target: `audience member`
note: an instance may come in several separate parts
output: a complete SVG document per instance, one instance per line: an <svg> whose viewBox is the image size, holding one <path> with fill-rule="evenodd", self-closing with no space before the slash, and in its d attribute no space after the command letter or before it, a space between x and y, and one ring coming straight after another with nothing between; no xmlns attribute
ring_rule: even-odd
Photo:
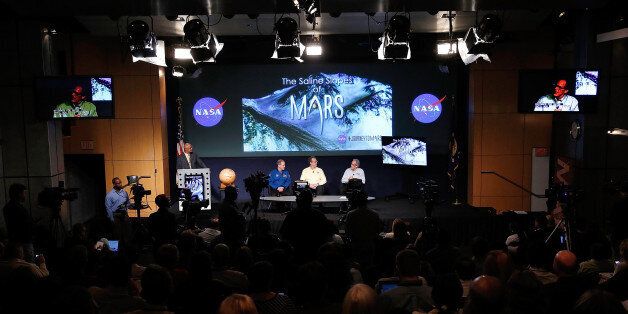
<svg viewBox="0 0 628 314"><path fill-rule="evenodd" d="M173 282L168 270L158 265L149 265L144 272L141 279L141 296L146 302L146 303L143 309L134 311L129 313L136 314L143 314L156 313L169 314L175 312L168 311L167 306L170 294L173 290Z"/></svg>
<svg viewBox="0 0 628 314"><path fill-rule="evenodd" d="M511 275L514 270L514 266L509 255L504 252L500 250L491 250L487 255L485 259L483 270L484 275L492 276L498 278L504 285L508 281Z"/></svg>
<svg viewBox="0 0 628 314"><path fill-rule="evenodd" d="M485 238L480 236L475 236L471 241L471 249L472 257L471 259L475 265L476 277L482 274L486 257L489 251L489 247L488 242Z"/></svg>
<svg viewBox="0 0 628 314"><path fill-rule="evenodd" d="M98 307L98 313L102 314L111 313L123 313L143 309L146 305L143 299L136 296L131 295L130 291L132 290L130 286L131 266L130 262L124 256L114 256L104 264L102 277L105 282L104 287L92 286L88 290Z"/></svg>
<svg viewBox="0 0 628 314"><path fill-rule="evenodd" d="M383 308L387 311L419 311L428 312L434 308L434 303L431 297L432 288L427 285L427 281L422 277L419 276L419 270L420 260L419 256L415 251L406 249L398 253L396 259L396 267L398 275L397 286L380 294L380 298ZM395 282L389 279L382 279L378 282L378 286L382 287L385 282Z"/></svg>
<svg viewBox="0 0 628 314"><path fill-rule="evenodd" d="M617 299L617 298L610 293L602 290L594 289L596 290L590 290L584 293L577 301L573 309L572 314L596 314L600 313L611 314L625 314L627 311Z"/></svg>
<svg viewBox="0 0 628 314"><path fill-rule="evenodd" d="M342 314L374 314L378 313L377 308L377 294L372 288L367 285L363 284L356 284L348 290L344 298L342 309Z"/></svg>
<svg viewBox="0 0 628 314"><path fill-rule="evenodd" d="M189 267L189 275L186 281L182 283L179 287L175 289L172 303L177 313L217 313L220 303L232 292L223 283L212 278L212 264L211 255L205 251L200 251L191 256Z"/></svg>
<svg viewBox="0 0 628 314"><path fill-rule="evenodd" d="M253 301L249 296L240 294L232 294L223 301L220 306L218 313L221 314L257 314L258 312Z"/></svg>
<svg viewBox="0 0 628 314"><path fill-rule="evenodd" d="M215 246L211 254L213 263L212 274L213 278L221 282L230 289L236 292L243 293L247 291L248 287L248 280L245 274L236 270L230 269L229 265L231 257L230 248L225 244L222 243Z"/></svg>
<svg viewBox="0 0 628 314"><path fill-rule="evenodd" d="M19 268L24 268L31 272L35 278L42 278L48 276L49 272L46 265L44 256L42 254L36 258L36 263L30 263L25 260L23 246L18 243L10 242L5 249L5 260L0 262L0 277L6 277L13 271Z"/></svg>
<svg viewBox="0 0 628 314"><path fill-rule="evenodd" d="M551 264L551 260L549 252L547 248L544 243L540 242L533 242L528 245L527 251L527 257L529 265L528 269L537 277L541 283L545 285L550 284L555 282L558 278L555 273L550 272L549 267Z"/></svg>
<svg viewBox="0 0 628 314"><path fill-rule="evenodd" d="M9 241L12 242L21 244L24 254L23 259L27 262L34 262L34 250L33 246L34 228L33 221L29 212L22 204L26 201L26 186L18 183L14 183L9 188L9 201L3 208L4 219L7 231Z"/></svg>
<svg viewBox="0 0 628 314"><path fill-rule="evenodd" d="M332 242L328 242L319 248L318 256L318 260L325 268L327 275L327 281L328 287L326 296L327 300L333 303L341 303L348 290L354 282L349 262L345 256L342 245Z"/></svg>
<svg viewBox="0 0 628 314"><path fill-rule="evenodd" d="M530 270L526 270L514 272L506 284L507 297L506 304L506 313L513 314L538 313L547 313L547 305L542 292L543 285Z"/></svg>
<svg viewBox="0 0 628 314"><path fill-rule="evenodd" d="M494 314L501 313L503 308L505 296L503 286L498 278L490 276L483 275L474 280L471 285L469 295L469 299L463 311L464 314Z"/></svg>
<svg viewBox="0 0 628 314"><path fill-rule="evenodd" d="M460 254L459 249L451 244L451 236L446 230L440 229L438 233L437 246L426 253L426 259L431 265L437 275L451 273L455 271L455 266L458 261Z"/></svg>
<svg viewBox="0 0 628 314"><path fill-rule="evenodd" d="M155 200L158 210L149 216L149 229L154 239L154 244L156 248L163 244L170 243L174 243L177 236L176 229L176 222L175 215L169 212L170 201L166 195L162 194L156 196Z"/></svg>
<svg viewBox="0 0 628 314"><path fill-rule="evenodd" d="M286 216L280 229L280 233L283 239L289 242L294 248L296 257L298 262L310 261L314 259L320 246L330 240L335 230L333 223L326 218L320 211L312 208L312 194L306 190L301 192L297 196L297 209L289 212Z"/></svg>
<svg viewBox="0 0 628 314"><path fill-rule="evenodd" d="M353 254L357 261L364 267L371 266L373 262L373 255L375 251L375 244L382 226L379 214L372 210L367 208L367 199L368 195L364 191L356 192L350 195L353 209L347 215L345 227L345 231L351 240L351 246Z"/></svg>
<svg viewBox="0 0 628 314"><path fill-rule="evenodd" d="M620 244L619 249L619 257L620 259L615 268L614 273L615 274L625 269L628 269L628 239L624 239Z"/></svg>
<svg viewBox="0 0 628 314"><path fill-rule="evenodd" d="M431 296L439 313L457 313L460 305L463 294L463 289L459 277L453 273L442 275L435 278Z"/></svg>
<svg viewBox="0 0 628 314"><path fill-rule="evenodd" d="M568 313L573 307L575 303L582 294L592 287L592 282L584 277L577 275L578 264L575 254L566 250L558 252L555 256L553 265L554 272L558 277L557 281L547 286L547 296L549 301L550 313Z"/></svg>
<svg viewBox="0 0 628 314"><path fill-rule="evenodd" d="M248 274L248 278L250 282L250 296L254 301L257 309L260 314L282 314L297 313L297 309L291 298L283 294L277 293L271 290L271 284L274 272L273 265L265 261L254 263Z"/></svg>
<svg viewBox="0 0 628 314"><path fill-rule="evenodd" d="M331 304L325 297L328 289L326 269L320 262L308 262L299 267L296 278L297 280L294 293L297 303L301 308L300 313L312 314L319 313L340 313L340 304Z"/></svg>
<svg viewBox="0 0 628 314"><path fill-rule="evenodd" d="M230 248L237 249L243 242L245 234L245 228L246 222L244 216L239 211L236 202L238 196L238 192L235 186L227 186L224 191L225 195L222 203L219 208L219 223L224 241Z"/></svg>

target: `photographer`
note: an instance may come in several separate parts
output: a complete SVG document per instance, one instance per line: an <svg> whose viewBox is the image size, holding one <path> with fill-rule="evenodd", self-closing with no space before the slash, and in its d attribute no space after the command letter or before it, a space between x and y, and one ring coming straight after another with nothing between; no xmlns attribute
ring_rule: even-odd
<svg viewBox="0 0 628 314"><path fill-rule="evenodd" d="M127 192L123 188L120 178L116 177L112 179L113 188L106 196L105 200L105 204L107 215L112 222L113 220L113 216L114 212L118 210L122 210L126 211L129 205L129 197Z"/></svg>
<svg viewBox="0 0 628 314"><path fill-rule="evenodd" d="M10 242L21 243L23 250L24 260L28 262L32 262L34 257L33 238L33 221L27 209L22 205L26 200L26 186L16 183L9 186L9 202L3 207L3 212L8 234L8 238Z"/></svg>

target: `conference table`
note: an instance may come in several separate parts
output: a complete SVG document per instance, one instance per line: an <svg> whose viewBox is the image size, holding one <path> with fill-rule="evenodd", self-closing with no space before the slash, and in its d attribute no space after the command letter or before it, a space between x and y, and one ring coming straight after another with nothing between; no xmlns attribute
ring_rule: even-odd
<svg viewBox="0 0 628 314"><path fill-rule="evenodd" d="M348 203L348 198L343 195L320 195L313 198L313 203L322 205L329 204L339 204L339 208L347 203ZM261 196L259 201L269 202L268 210L273 202L289 203L291 207L293 203L296 203L296 196ZM370 196L366 199L370 201L375 199L375 197Z"/></svg>

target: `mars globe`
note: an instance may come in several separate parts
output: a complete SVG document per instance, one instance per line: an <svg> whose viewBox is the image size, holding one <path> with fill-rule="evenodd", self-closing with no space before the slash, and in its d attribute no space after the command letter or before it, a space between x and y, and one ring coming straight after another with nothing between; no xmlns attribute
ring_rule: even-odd
<svg viewBox="0 0 628 314"><path fill-rule="evenodd" d="M220 188L223 189L227 186L233 185L236 179L236 175L235 171L229 168L224 168L226 169L221 170L219 174L219 179L221 183Z"/></svg>

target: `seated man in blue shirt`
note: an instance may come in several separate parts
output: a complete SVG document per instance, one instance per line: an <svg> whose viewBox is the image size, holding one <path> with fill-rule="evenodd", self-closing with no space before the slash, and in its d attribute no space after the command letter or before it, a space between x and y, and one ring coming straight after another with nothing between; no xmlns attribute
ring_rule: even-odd
<svg viewBox="0 0 628 314"><path fill-rule="evenodd" d="M106 209L108 218L113 221L113 216L114 212L118 210L122 210L126 211L129 205L129 197L127 192L123 188L120 178L116 177L112 179L113 189L106 195L105 202Z"/></svg>
<svg viewBox="0 0 628 314"><path fill-rule="evenodd" d="M277 161L277 169L272 170L269 175L269 185L271 189L271 195L281 196L284 195L292 195L292 181L291 177L289 173L285 168L285 161L282 159L277 160Z"/></svg>

